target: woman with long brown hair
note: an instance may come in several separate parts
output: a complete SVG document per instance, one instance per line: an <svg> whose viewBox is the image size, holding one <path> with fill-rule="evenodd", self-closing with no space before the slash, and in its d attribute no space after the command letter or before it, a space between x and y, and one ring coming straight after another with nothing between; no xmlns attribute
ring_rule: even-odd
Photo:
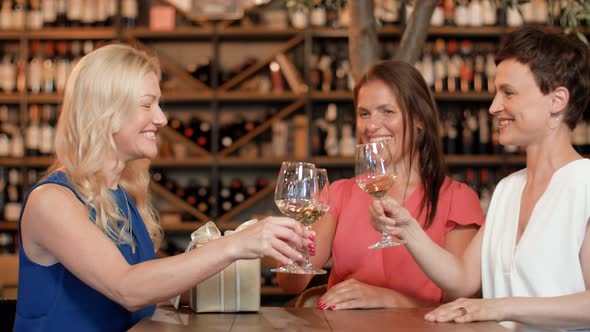
<svg viewBox="0 0 590 332"><path fill-rule="evenodd" d="M420 73L412 65L399 61L386 61L373 65L361 78L354 88L354 100L356 111L356 132L362 143L386 141L392 153L398 179L386 195L400 201L420 223L431 239L459 257L484 220L477 194L466 185L455 181L445 175L446 166L444 160L439 133L439 118L433 97ZM369 245L378 241L380 234L371 228L369 212L370 196L357 185L354 179L345 179L334 182L330 189L330 212L312 226L316 234L316 255L311 259L314 267L322 267L329 259L333 259L327 291L318 301L318 307L325 309L337 309L391 307L413 307L441 302L444 297L442 292L420 269L403 245L377 250L368 249ZM309 275L279 275L279 285L288 292L301 292L311 280Z"/></svg>

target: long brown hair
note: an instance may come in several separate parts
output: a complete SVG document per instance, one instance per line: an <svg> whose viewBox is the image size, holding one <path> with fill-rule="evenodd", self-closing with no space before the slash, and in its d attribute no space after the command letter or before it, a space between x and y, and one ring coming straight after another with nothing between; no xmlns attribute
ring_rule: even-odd
<svg viewBox="0 0 590 332"><path fill-rule="evenodd" d="M397 99L402 112L403 128L402 146L406 147L406 131L409 131L408 140L409 138L410 170L415 156L418 155L419 169L420 176L425 193L420 204L419 216L426 210L426 218L425 229L431 225L436 214L440 188L443 184L446 173L446 166L443 155L441 139L439 133L439 118L437 108L433 97L421 74L412 65L401 61L391 60L377 63L368 69L357 82L354 89L354 98L355 108L358 104L358 98L359 90L367 83L373 81L381 81L391 88ZM420 125L421 129L415 130L416 125Z"/></svg>

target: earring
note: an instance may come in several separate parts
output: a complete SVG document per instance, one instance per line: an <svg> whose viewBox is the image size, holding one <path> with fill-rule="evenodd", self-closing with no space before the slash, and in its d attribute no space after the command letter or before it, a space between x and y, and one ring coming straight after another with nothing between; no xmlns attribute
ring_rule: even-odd
<svg viewBox="0 0 590 332"><path fill-rule="evenodd" d="M552 130L556 129L559 125L561 118L562 117L558 114L547 113L546 122L549 129Z"/></svg>

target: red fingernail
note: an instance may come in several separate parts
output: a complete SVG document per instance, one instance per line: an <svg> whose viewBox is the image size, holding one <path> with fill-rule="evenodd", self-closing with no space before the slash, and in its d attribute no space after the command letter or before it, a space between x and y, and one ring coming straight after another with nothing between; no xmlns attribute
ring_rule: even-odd
<svg viewBox="0 0 590 332"><path fill-rule="evenodd" d="M315 250L315 245L312 243L310 243L306 246L311 250Z"/></svg>
<svg viewBox="0 0 590 332"><path fill-rule="evenodd" d="M314 235L310 235L309 238L312 242L313 241L315 240L315 236Z"/></svg>
<svg viewBox="0 0 590 332"><path fill-rule="evenodd" d="M330 310L334 310L336 307L333 305L329 307Z"/></svg>

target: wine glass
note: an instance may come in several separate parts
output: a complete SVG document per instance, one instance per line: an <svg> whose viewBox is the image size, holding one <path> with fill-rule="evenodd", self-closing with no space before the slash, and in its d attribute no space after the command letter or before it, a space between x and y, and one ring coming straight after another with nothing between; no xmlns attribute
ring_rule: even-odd
<svg viewBox="0 0 590 332"><path fill-rule="evenodd" d="M316 182L315 175L315 165L311 163L286 161L282 163L279 173L275 190L275 202L280 211L287 216L302 222L304 210L308 205L312 204L315 193L315 186ZM291 264L270 270L274 272L305 274L304 269L293 263Z"/></svg>
<svg viewBox="0 0 590 332"><path fill-rule="evenodd" d="M325 214L329 209L329 181L326 168L316 168L311 172L314 173L315 180L313 198L312 202L304 208L300 221L308 230L311 230L311 226ZM314 269L310 261L310 250L305 250L304 261L300 266L305 274L323 274L327 273L324 269Z"/></svg>
<svg viewBox="0 0 590 332"><path fill-rule="evenodd" d="M380 141L356 145L355 164L355 179L358 185L365 191L377 199L384 197L397 178L393 163L393 157L386 141ZM394 241L389 234L383 231L381 241L370 246L369 249L377 249L400 245L401 243Z"/></svg>

